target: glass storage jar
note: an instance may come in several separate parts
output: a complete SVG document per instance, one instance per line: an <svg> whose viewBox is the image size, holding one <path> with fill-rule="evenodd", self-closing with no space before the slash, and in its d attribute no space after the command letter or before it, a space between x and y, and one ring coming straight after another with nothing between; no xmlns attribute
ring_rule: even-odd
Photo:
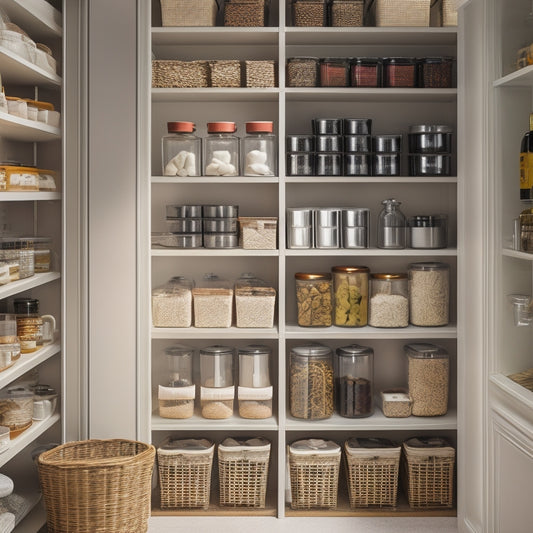
<svg viewBox="0 0 533 533"><path fill-rule="evenodd" d="M453 85L453 68L454 60L450 57L427 57L419 60L419 81L418 86L424 88L451 88Z"/></svg>
<svg viewBox="0 0 533 533"><path fill-rule="evenodd" d="M175 276L169 280L166 284L152 291L152 322L155 327L190 327L192 323L192 289L194 285L193 281L183 276Z"/></svg>
<svg viewBox="0 0 533 533"><path fill-rule="evenodd" d="M382 86L382 60L379 58L365 57L351 59L350 68L350 79L352 87L361 87L376 88Z"/></svg>
<svg viewBox="0 0 533 533"><path fill-rule="evenodd" d="M369 325L375 327L392 328L407 327L409 322L409 312L408 283L407 274L403 273L374 273L370 275Z"/></svg>
<svg viewBox="0 0 533 533"><path fill-rule="evenodd" d="M408 382L409 392L412 402L412 415L417 416L438 416L446 414L448 406L449 380L449 355L445 349L429 343L416 343L403 346L408 360Z"/></svg>
<svg viewBox="0 0 533 533"><path fill-rule="evenodd" d="M190 176L195 177L201 175L202 163L201 165L202 145L202 140L194 134L195 130L195 123L186 121L167 122L167 127L168 135L163 136L162 141L162 167L164 176L178 176L183 177Z"/></svg>
<svg viewBox="0 0 533 533"><path fill-rule="evenodd" d="M212 345L200 350L201 403L201 413L204 418L211 419L222 419L229 418L233 413L234 390L233 373L233 362L234 350L230 347L218 345Z"/></svg>
<svg viewBox="0 0 533 533"><path fill-rule="evenodd" d="M305 273L299 272L295 274L297 308L298 314L297 322L299 326L308 327L327 327L332 325L332 275L329 273Z"/></svg>
<svg viewBox="0 0 533 533"><path fill-rule="evenodd" d="M422 249L433 249L446 248L447 244L447 215L418 215L409 218L409 239L411 248Z"/></svg>
<svg viewBox="0 0 533 533"><path fill-rule="evenodd" d="M158 393L159 407L159 415L164 418L179 419L184 419L192 417L194 410L195 388L192 376L192 368L194 353L194 348L184 345L179 344L170 346L165 349L165 354L167 359L168 371L168 375L163 384L159 385Z"/></svg>
<svg viewBox="0 0 533 533"><path fill-rule="evenodd" d="M371 416L374 410L373 395L373 357L374 353L372 348L355 344L336 349L335 366L335 384L336 410L341 416L349 418L357 418Z"/></svg>
<svg viewBox="0 0 533 533"><path fill-rule="evenodd" d="M52 265L51 237L33 237L34 247L34 273L41 273L50 272Z"/></svg>
<svg viewBox="0 0 533 533"><path fill-rule="evenodd" d="M406 247L406 243L407 225L405 217L399 208L402 203L394 199L388 199L381 202L384 207L378 217L377 238L377 244L378 248L396 249L402 249Z"/></svg>
<svg viewBox="0 0 533 533"><path fill-rule="evenodd" d="M368 293L368 281L370 268L363 266L334 266L332 269L333 276L334 298L334 318L333 323L336 326L351 327L361 327L367 325Z"/></svg>
<svg viewBox="0 0 533 533"><path fill-rule="evenodd" d="M236 126L234 122L211 122L207 124L207 131L208 135L204 141L204 176L238 176L240 156L239 147L239 139L235 134L236 130Z"/></svg>
<svg viewBox="0 0 533 533"><path fill-rule="evenodd" d="M289 384L290 406L290 412L293 417L303 419L316 420L328 418L332 415L334 408L334 378L332 352L330 348L319 344L311 344L304 346L296 346L291 349L290 354Z"/></svg>
<svg viewBox="0 0 533 533"><path fill-rule="evenodd" d="M320 87L349 87L349 64L347 58L324 58L320 60Z"/></svg>
<svg viewBox="0 0 533 533"><path fill-rule="evenodd" d="M229 281L220 278L214 274L206 274L203 280L198 285L192 289L194 317L194 323L195 327L231 327L232 321L233 295L233 289L230 285Z"/></svg>
<svg viewBox="0 0 533 533"><path fill-rule="evenodd" d="M244 273L236 280L234 288L236 317L236 326L243 328L272 328L274 323L274 314L276 295L276 290L263 280L258 278L253 273Z"/></svg>
<svg viewBox="0 0 533 533"><path fill-rule="evenodd" d="M450 266L445 263L435 262L410 263L408 268L409 282L409 312L411 324L418 326L443 326L449 323Z"/></svg>
<svg viewBox="0 0 533 533"><path fill-rule="evenodd" d="M314 57L293 57L287 59L287 86L292 87L317 87L318 71L318 58Z"/></svg>
<svg viewBox="0 0 533 533"><path fill-rule="evenodd" d="M32 276L35 274L34 251L34 243L33 238L7 237L0 237L0 260L5 261L16 261L19 265L19 279L24 279Z"/></svg>
<svg viewBox="0 0 533 533"><path fill-rule="evenodd" d="M417 66L416 59L411 57L392 57L383 59L383 87L396 87L413 88L417 86Z"/></svg>
<svg viewBox="0 0 533 533"><path fill-rule="evenodd" d="M277 141L276 137L273 133L273 121L253 121L251 122L246 122L246 131L247 135L242 139L243 156L242 166L245 176L272 176L277 175Z"/></svg>
<svg viewBox="0 0 533 533"><path fill-rule="evenodd" d="M251 419L262 419L272 417L272 407L273 389L270 382L269 369L271 354L271 350L268 346L252 344L238 350L239 364L239 385L238 390L239 414L242 418Z"/></svg>
<svg viewBox="0 0 533 533"><path fill-rule="evenodd" d="M15 388L0 391L0 425L9 428L10 434L10 439L13 439L31 426L33 412L34 394L31 390L22 388Z"/></svg>
<svg viewBox="0 0 533 533"><path fill-rule="evenodd" d="M53 342L55 333L55 318L51 315L39 315L39 300L31 298L16 298L13 303L15 313L17 317L17 335L20 340L21 353L31 353L37 350L40 346Z"/></svg>

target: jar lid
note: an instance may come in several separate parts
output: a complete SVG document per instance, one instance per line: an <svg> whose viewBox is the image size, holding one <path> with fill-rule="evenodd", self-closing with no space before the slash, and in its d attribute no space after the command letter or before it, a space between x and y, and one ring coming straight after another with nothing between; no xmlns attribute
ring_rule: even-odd
<svg viewBox="0 0 533 533"><path fill-rule="evenodd" d="M344 347L337 348L336 352L337 356L343 357L362 356L370 356L374 353L371 347L364 346L356 344L352 344Z"/></svg>
<svg viewBox="0 0 533 533"><path fill-rule="evenodd" d="M273 121L252 121L250 122L246 122L246 133L273 133Z"/></svg>
<svg viewBox="0 0 533 533"><path fill-rule="evenodd" d="M325 281L333 279L331 273L306 273L298 272L296 273L295 274L295 279L299 280L316 281L324 280Z"/></svg>
<svg viewBox="0 0 533 533"><path fill-rule="evenodd" d="M447 215L415 215L409 219L410 226L415 227L438 227L442 225L447 219Z"/></svg>
<svg viewBox="0 0 533 533"><path fill-rule="evenodd" d="M41 399L47 399L43 397L53 397L57 396L57 391L53 388L48 385L43 384L39 384L32 388L33 392L37 396Z"/></svg>
<svg viewBox="0 0 533 533"><path fill-rule="evenodd" d="M365 266L336 266L332 267L332 272L339 273L357 273L370 272L369 268Z"/></svg>
<svg viewBox="0 0 533 533"><path fill-rule="evenodd" d="M387 58L383 58L383 61L388 63L407 64L414 64L416 60L414 57L385 57Z"/></svg>
<svg viewBox="0 0 533 533"><path fill-rule="evenodd" d="M381 63L382 59L378 57L358 57L352 59L352 63L357 64L364 64L377 65Z"/></svg>
<svg viewBox="0 0 533 533"><path fill-rule="evenodd" d="M219 451L233 452L236 451L252 450L257 452L262 451L269 451L271 446L270 442L266 439L262 437L246 438L233 438L229 437L219 444Z"/></svg>
<svg viewBox="0 0 533 533"><path fill-rule="evenodd" d="M25 309L37 312L39 305L39 300L32 298L15 298L13 304L16 312L20 311L24 311Z"/></svg>
<svg viewBox="0 0 533 533"><path fill-rule="evenodd" d="M450 266L446 263L438 262L421 262L417 263L412 263L408 265L409 270L425 271L444 270L449 270Z"/></svg>
<svg viewBox="0 0 533 533"><path fill-rule="evenodd" d="M329 355L333 352L331 350L329 347L316 343L312 344L293 347L290 352L298 356L309 357L321 357Z"/></svg>
<svg viewBox="0 0 533 533"><path fill-rule="evenodd" d="M233 355L233 348L231 347L220 345L213 345L201 349L200 352L201 355L215 356L218 355Z"/></svg>
<svg viewBox="0 0 533 533"><path fill-rule="evenodd" d="M186 121L177 121L173 122L168 122L167 127L168 133L191 133L195 131L195 123Z"/></svg>
<svg viewBox="0 0 533 533"><path fill-rule="evenodd" d="M382 205L389 206L397 206L401 205L401 202L397 200L392 198L393 199L388 199L381 201Z"/></svg>
<svg viewBox="0 0 533 533"><path fill-rule="evenodd" d="M166 355L173 356L182 356L187 355L192 356L194 352L194 348L193 347L181 344L175 344L164 349Z"/></svg>
<svg viewBox="0 0 533 533"><path fill-rule="evenodd" d="M404 345L404 348L406 355L416 358L433 359L448 358L448 354L445 349L436 345L428 343L411 343L413 344Z"/></svg>
<svg viewBox="0 0 533 533"><path fill-rule="evenodd" d="M421 62L428 63L436 63L451 62L453 61L453 57L449 56L442 56L438 57L426 57L420 60Z"/></svg>
<svg viewBox="0 0 533 533"><path fill-rule="evenodd" d="M407 279L407 274L405 273L373 273L370 275L372 279L385 280L392 280Z"/></svg>
<svg viewBox="0 0 533 533"><path fill-rule="evenodd" d="M450 126L446 125L418 124L420 125L409 125L409 133L419 134L422 133L452 133L453 129Z"/></svg>
<svg viewBox="0 0 533 533"><path fill-rule="evenodd" d="M384 438L372 437L351 437L346 442L346 447L351 449L356 448L376 449L389 448L399 448L399 446L389 439Z"/></svg>
<svg viewBox="0 0 533 533"><path fill-rule="evenodd" d="M238 349L239 356L240 354L247 355L254 355L271 354L271 348L265 345L253 344Z"/></svg>
<svg viewBox="0 0 533 533"><path fill-rule="evenodd" d="M236 130L235 122L211 122L207 124L207 133L234 133Z"/></svg>

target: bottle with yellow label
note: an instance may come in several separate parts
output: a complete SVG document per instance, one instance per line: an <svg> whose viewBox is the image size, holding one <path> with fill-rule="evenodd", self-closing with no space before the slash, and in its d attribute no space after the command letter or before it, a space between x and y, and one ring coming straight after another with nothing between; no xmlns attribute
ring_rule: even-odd
<svg viewBox="0 0 533 533"><path fill-rule="evenodd" d="M533 112L530 115L530 130L522 137L520 156L520 200L533 200Z"/></svg>

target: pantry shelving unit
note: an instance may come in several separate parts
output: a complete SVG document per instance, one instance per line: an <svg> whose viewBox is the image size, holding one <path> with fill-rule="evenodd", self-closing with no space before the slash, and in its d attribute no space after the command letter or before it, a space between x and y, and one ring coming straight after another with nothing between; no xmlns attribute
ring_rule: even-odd
<svg viewBox="0 0 533 533"><path fill-rule="evenodd" d="M140 134L138 209L139 252L138 269L139 326L138 437L157 446L169 435L182 437L205 436L219 443L226 437L248 435L267 437L272 443L267 509L254 510L220 508L215 487L208 511L160 510L158 488L153 493L152 515L173 515L342 516L457 516L457 508L441 510L413 510L402 500L397 510L350 510L344 488L340 486L338 510L293 511L286 501L286 446L299 438L319 437L342 442L353 435L383 436L399 441L418 434L446 436L457 446L460 438L461 401L464 317L458 290L463 285L462 210L461 196L463 176L457 156L457 142L454 134L453 176L436 178L400 177L294 177L285 175L285 138L287 134L310 133L312 118L372 118L374 133L403 133L405 145L410 124L430 123L449 124L457 133L459 89L400 89L294 88L285 86L285 59L295 56L420 56L443 55L457 57L458 28L298 28L290 26L289 2L273 0L267 28L162 28L158 16L159 1L150 6L139 6L139 42L138 115ZM436 342L449 352L451 364L450 409L444 417L387 419L376 405L374 416L364 419L346 419L336 415L320 422L295 420L288 413L288 355L292 346L314 340L334 349L357 341L375 348L375 390L407 384L403 345L412 341ZM409 263L426 260L447 262L451 267L451 325L439 328L301 328L296 325L294 273L298 271L327 271L337 264L364 264L374 271L406 271ZM240 419L236 414L230 420L203 420L197 415L188 420L168 420L158 416L156 389L165 374L164 348L178 341L199 348L215 343L241 347L254 342L268 345L273 351L271 377L274 387L274 418L260 421ZM247 329L155 328L151 326L151 290L179 274L200 280L203 273L213 271L227 279L236 279L241 272L253 272L277 288L277 326L267 330ZM166 122L185 119L196 123L197 134L205 138L207 121L235 120L241 136L248 120L272 120L278 137L279 175L273 178L170 178L161 176L161 138L166 132ZM150 248L150 232L166 231L164 206L168 204L239 204L239 216L278 216L278 249L273 251L227 250L163 250ZM268 59L277 61L278 87L266 89L230 88L169 89L151 88L151 53L158 59ZM285 208L307 206L354 206L371 208L371 241L368 250L289 250L285 243ZM449 247L442 250L377 250L375 228L381 200L393 197L402 201L402 211L408 216L420 212L449 214ZM408 168L405 149L401 168Z"/></svg>
<svg viewBox="0 0 533 533"><path fill-rule="evenodd" d="M62 129L0 112L0 161L19 161L24 165L31 165L57 171L58 192L0 192L0 211L3 230L19 235L51 236L53 240L52 248L54 253L53 271L32 276L0 287L0 301L4 310L9 310L9 302L16 297L33 297L39 299L41 314L52 314L56 319L56 341L30 354L23 354L15 364L0 374L0 388L5 389L28 372L38 371L40 383L48 383L62 393L63 343L62 333L63 285L63 197L61 181L63 158ZM33 422L31 426L11 441L8 448L0 454L0 471L14 479L15 493L23 496L26 501L27 514L17 527L18 532L37 532L46 521L42 509L36 468L31 457L31 451L40 444L62 441L62 416L59 411L45 420ZM62 76L48 72L0 46L0 74L7 95L51 101L59 111L63 104ZM0 10L37 42L43 42L52 49L55 57L59 59L62 54L62 12L43 0L0 0Z"/></svg>

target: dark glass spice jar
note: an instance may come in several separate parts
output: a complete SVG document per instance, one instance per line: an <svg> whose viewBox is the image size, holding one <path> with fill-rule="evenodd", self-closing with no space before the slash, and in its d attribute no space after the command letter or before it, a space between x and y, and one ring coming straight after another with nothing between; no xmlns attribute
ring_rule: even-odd
<svg viewBox="0 0 533 533"><path fill-rule="evenodd" d="M428 88L452 88L453 58L449 57L430 57L419 60L419 87Z"/></svg>
<svg viewBox="0 0 533 533"><path fill-rule="evenodd" d="M382 87L382 61L378 58L355 58L351 61L350 70L351 87Z"/></svg>
<svg viewBox="0 0 533 533"><path fill-rule="evenodd" d="M417 76L416 59L409 57L392 57L392 58L383 58L383 87L393 87L414 88L417 84Z"/></svg>
<svg viewBox="0 0 533 533"><path fill-rule="evenodd" d="M349 71L348 60L344 58L323 58L320 63L320 85L323 87L347 87L349 84Z"/></svg>

